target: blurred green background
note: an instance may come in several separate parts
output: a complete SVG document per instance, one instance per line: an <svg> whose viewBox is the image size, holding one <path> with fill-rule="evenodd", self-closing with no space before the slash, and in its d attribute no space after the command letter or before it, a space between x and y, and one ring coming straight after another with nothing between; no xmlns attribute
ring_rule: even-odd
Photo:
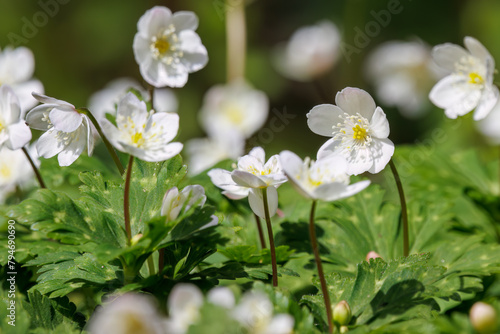
<svg viewBox="0 0 500 334"><path fill-rule="evenodd" d="M320 79L330 99L326 101L319 96L311 83L292 82L279 75L273 68L271 62L271 51L276 44L287 40L297 28L326 19L333 21L340 29L344 43L353 44L356 26L363 28L372 19L370 12L386 9L390 0L316 0L312 1L294 0L252 0L247 5L248 44L247 79L257 88L267 93L270 99L270 107L297 115L283 131L273 134L272 140L264 145L272 154L289 148L302 155L313 155L326 138L315 135L307 128L305 114L318 103L333 103L335 93L347 86L356 86L373 93L373 89L365 80L363 65L367 54L380 43L391 40L407 40L417 37L431 45L447 42L462 44L463 37L469 35L478 38L498 60L500 55L500 1L496 0L400 0L401 14L393 15L389 25L381 30L359 54L353 54L349 64L343 56L331 72ZM91 94L105 86L112 79L124 76L132 77L142 82L132 49L132 44L138 19L148 9L156 5L165 5L173 11L192 10L199 16L200 24L197 31L208 50L210 60L205 69L191 75L186 87L174 90L179 100L179 113L181 117L180 141L204 135L196 116L201 105L204 93L214 84L224 83L226 78L225 23L220 0L131 1L115 0L100 1L54 0L0 0L0 48L11 44L15 35L22 36L27 21L39 20L43 23L42 7L51 5L52 15L32 36L18 42L34 51L36 63L35 76L44 83L46 94L72 103L77 106L85 106ZM421 120L406 120L396 110L383 106L391 125L391 139L397 143L414 143L443 122L443 112L435 107ZM466 122L467 138L480 141L480 137ZM59 6L55 11L54 2Z"/></svg>

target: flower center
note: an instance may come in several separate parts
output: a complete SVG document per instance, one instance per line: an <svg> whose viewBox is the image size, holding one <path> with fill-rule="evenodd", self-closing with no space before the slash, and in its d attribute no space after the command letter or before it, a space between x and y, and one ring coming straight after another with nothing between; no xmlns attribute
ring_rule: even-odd
<svg viewBox="0 0 500 334"><path fill-rule="evenodd" d="M229 105L228 105L224 108L224 112L229 121L234 124L238 125L242 123L244 119L243 113L239 107L233 104Z"/></svg>
<svg viewBox="0 0 500 334"><path fill-rule="evenodd" d="M473 84L477 84L482 85L484 82L484 80L482 76L475 72L471 72L470 74L469 72L469 83Z"/></svg>
<svg viewBox="0 0 500 334"><path fill-rule="evenodd" d="M170 43L163 37L161 37L155 41L153 46L157 51L160 55L164 55L170 48Z"/></svg>
<svg viewBox="0 0 500 334"><path fill-rule="evenodd" d="M0 132L2 132L5 128L5 126L1 118L0 119Z"/></svg>
<svg viewBox="0 0 500 334"><path fill-rule="evenodd" d="M183 56L183 52L179 48L179 39L176 33L175 26L170 24L161 34L152 37L150 47L154 59L160 60L162 62L168 65L177 65L180 61Z"/></svg>
<svg viewBox="0 0 500 334"><path fill-rule="evenodd" d="M353 132L353 139L365 141L367 136L367 131L358 124L356 126L352 128Z"/></svg>
<svg viewBox="0 0 500 334"><path fill-rule="evenodd" d="M340 142L339 145L346 149L350 149L358 147L364 147L371 144L372 140L370 133L370 126L369 121L358 113L351 115L345 113L338 116L342 121L333 127L333 139Z"/></svg>
<svg viewBox="0 0 500 334"><path fill-rule="evenodd" d="M7 164L1 164L0 167L0 178L3 179L8 179L10 178L12 174L12 170L9 168Z"/></svg>
<svg viewBox="0 0 500 334"><path fill-rule="evenodd" d="M131 136L131 140L133 144L137 147L141 147L144 144L145 140L143 137L143 134L140 132L136 132Z"/></svg>

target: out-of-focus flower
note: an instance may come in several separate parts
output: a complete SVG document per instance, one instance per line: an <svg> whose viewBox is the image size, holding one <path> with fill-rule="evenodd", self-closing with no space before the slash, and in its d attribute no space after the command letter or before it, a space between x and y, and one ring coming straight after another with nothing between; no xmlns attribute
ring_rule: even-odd
<svg viewBox="0 0 500 334"><path fill-rule="evenodd" d="M141 101L132 93L127 94L118 104L116 121L117 127L107 120L103 120L103 129L109 141L119 150L127 153L149 162L157 162L166 160L178 154L182 149L183 145L179 142L169 143L176 137L179 126L179 116L174 113L152 113L148 112L145 102Z"/></svg>
<svg viewBox="0 0 500 334"><path fill-rule="evenodd" d="M267 296L262 293L252 291L254 292L247 292L242 298L238 304L234 309L232 313L234 318L238 321L252 334L289 334L293 333L294 321L293 317L287 314L278 314L273 316L273 305L270 301Z"/></svg>
<svg viewBox="0 0 500 334"><path fill-rule="evenodd" d="M199 185L191 185L184 187L180 193L177 187L170 188L166 193L163 199L161 210L161 215L167 217L167 221L173 221L178 218L179 215L188 211L192 206L196 204L201 207L205 204L206 200L205 192L203 187ZM211 221L202 227L202 229L207 227L216 226L218 222L218 218L212 214Z"/></svg>
<svg viewBox="0 0 500 334"><path fill-rule="evenodd" d="M211 137L221 136L232 131L237 131L242 134L245 138L248 138L263 126L268 116L269 102L267 96L262 92L251 88L247 83L238 80L225 85L218 85L213 87L206 93L200 115L200 119L204 128Z"/></svg>
<svg viewBox="0 0 500 334"><path fill-rule="evenodd" d="M21 113L19 101L11 87L7 85L2 85L0 88L0 149L4 146L12 150L16 150L26 145L31 140L32 136L30 129L21 118Z"/></svg>
<svg viewBox="0 0 500 334"><path fill-rule="evenodd" d="M347 163L344 157L339 155L334 155L328 156L315 162L307 158L303 161L295 154L290 151L284 151L280 153L280 158L285 172L292 186L302 195L307 198L315 200L334 201L354 195L367 187L371 181L361 181L349 186L350 178L347 172Z"/></svg>
<svg viewBox="0 0 500 334"><path fill-rule="evenodd" d="M376 105L373 99L368 93L361 89L347 87L336 95L336 105L325 104L314 107L307 115L309 128L316 134L333 137L323 145L318 152L318 159L320 160L330 154L342 155L348 160L347 173L351 175L357 175L367 171L371 173L378 173L385 167L390 160L394 152L394 144L388 139L389 131L389 124L382 109Z"/></svg>
<svg viewBox="0 0 500 334"><path fill-rule="evenodd" d="M489 143L493 145L500 145L500 102L498 102L491 111L485 118L475 122L476 127L482 135L484 135Z"/></svg>
<svg viewBox="0 0 500 334"><path fill-rule="evenodd" d="M90 319L88 329L91 334L105 334L114 333L118 334L135 333L161 334L165 333L163 320L157 312L157 308L153 300L147 296L133 293L127 293L117 298L109 303L105 303L103 307L97 310Z"/></svg>
<svg viewBox="0 0 500 334"><path fill-rule="evenodd" d="M366 256L365 260L368 262L371 259L382 258L378 253L374 251L370 251Z"/></svg>
<svg viewBox="0 0 500 334"><path fill-rule="evenodd" d="M195 72L203 68L208 60L207 50L202 44L198 34L194 32L198 26L198 17L192 12L180 11L173 14L167 7L155 6L144 14L138 22L138 31L134 39L133 48L136 61L139 65L141 74L148 83L156 87L183 87L187 82L189 73Z"/></svg>
<svg viewBox="0 0 500 334"><path fill-rule="evenodd" d="M86 147L89 157L92 153L94 145L94 138L91 123L87 116L77 111L74 106L66 102L50 97L33 93L34 97L43 104L32 109L26 116L26 121L31 128L43 131L47 131L38 139L36 146L40 157L49 158L58 155L58 159L60 166L69 166L78 158Z"/></svg>
<svg viewBox="0 0 500 334"><path fill-rule="evenodd" d="M116 107L121 99L124 97L131 88L140 92L145 97L150 98L149 94L138 82L133 79L124 77L116 79L108 83L102 90L98 91L91 96L89 100L89 108L98 120L105 118L106 113L114 115L116 114ZM164 88L162 89L154 89L153 95L154 107L155 111L160 112L176 112L177 110L178 103L174 93L170 89Z"/></svg>
<svg viewBox="0 0 500 334"><path fill-rule="evenodd" d="M314 25L300 28L293 34L289 42L285 44L277 46L274 56L274 63L277 70L285 77L299 81L308 81L320 76L330 70L337 60L339 54L340 34L336 26L331 21L321 21Z"/></svg>
<svg viewBox="0 0 500 334"><path fill-rule="evenodd" d="M397 41L392 41L383 44L378 47L369 55L366 66L368 79L375 85L377 98L385 105L395 107L406 117L411 118L417 118L423 114L426 110L425 106L428 102L428 93L435 82L443 76L432 60L430 47L422 42L416 41L409 42Z"/></svg>
<svg viewBox="0 0 500 334"><path fill-rule="evenodd" d="M169 312L169 319L165 322L166 333L171 334L182 334L186 333L190 325L196 323L200 317L200 309L203 304L203 296L199 288L191 284L177 284L172 290L168 298L167 304Z"/></svg>
<svg viewBox="0 0 500 334"><path fill-rule="evenodd" d="M237 168L231 172L221 169L212 169L208 174L215 185L224 190L223 194L232 199L239 199L249 195L249 203L254 213L263 218L265 217L262 189L266 189L270 217L276 213L278 204L277 187L288 180L283 171L277 155L272 156L266 163L265 158L265 151L260 147L255 147L249 154L238 159Z"/></svg>
<svg viewBox="0 0 500 334"><path fill-rule="evenodd" d="M34 71L35 63L33 53L27 47L19 47L14 49L10 47L6 47L0 54L0 84L7 84L11 86L19 100L21 107L21 111L23 118L26 111L33 107L39 102L30 94L34 91L44 93L44 88L42 83L38 80L32 78Z"/></svg>
<svg viewBox="0 0 500 334"><path fill-rule="evenodd" d="M234 160L243 155L244 151L245 141L242 135L237 131L228 131L224 133L217 133L206 138L198 138L190 140L186 143L186 150L188 158L188 173L191 175L196 175L212 167L219 162L228 159L234 159Z"/></svg>
<svg viewBox="0 0 500 334"><path fill-rule="evenodd" d="M467 50L457 45L448 43L435 46L432 52L433 59L438 65L447 70L450 74L442 79L434 86L429 95L430 100L438 107L445 109L445 115L452 119L462 116L475 109L473 117L475 121L485 118L498 101L499 92L497 87L493 83L493 77L495 69L495 62L493 58L486 48L478 41L474 38L470 37L465 37L464 42Z"/></svg>
<svg viewBox="0 0 500 334"><path fill-rule="evenodd" d="M207 295L207 300L211 303L223 307L227 309L232 309L235 304L235 298L233 292L229 288L221 286L213 288L209 291Z"/></svg>
<svg viewBox="0 0 500 334"><path fill-rule="evenodd" d="M18 187L23 188L31 186L34 180L34 174L29 162L24 154L21 150L11 150L6 147L0 148L0 203L3 203L5 197L12 192ZM35 151L33 148L28 148L29 153L33 161L38 168L39 165L39 161Z"/></svg>
<svg viewBox="0 0 500 334"><path fill-rule="evenodd" d="M483 302L476 302L472 307L469 314L470 320L474 328L478 333L485 334L489 334L498 333L497 331L499 328L499 322L497 313L495 309L490 305Z"/></svg>

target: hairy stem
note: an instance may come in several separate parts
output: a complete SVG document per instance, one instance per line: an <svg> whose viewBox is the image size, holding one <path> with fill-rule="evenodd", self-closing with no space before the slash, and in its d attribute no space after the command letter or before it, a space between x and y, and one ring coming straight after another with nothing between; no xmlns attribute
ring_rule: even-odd
<svg viewBox="0 0 500 334"><path fill-rule="evenodd" d="M273 276L272 279L274 288L278 286L278 279L277 266L275 250L274 240L271 222L269 211L267 196L267 188L262 188L263 200L264 205L265 217L267 227L270 246L271 259Z"/></svg>
<svg viewBox="0 0 500 334"><path fill-rule="evenodd" d="M127 169L124 192L124 219L126 232L128 240L129 243L132 237L131 233L130 218L130 207L129 209L130 202L129 198L130 188L130 183L134 158L131 154L129 161Z"/></svg>
<svg viewBox="0 0 500 334"><path fill-rule="evenodd" d="M32 168L40 186L40 188L46 188L46 186L40 173L38 169L34 163L27 150L24 146L22 149L22 150L25 155L27 158Z"/></svg>
<svg viewBox="0 0 500 334"><path fill-rule="evenodd" d="M329 294L320 257L316 234L314 221L316 205L316 200L312 201L311 213L310 211L309 229L310 239L318 271L318 275L320 280L322 292L326 310L328 322L329 329L329 333L333 333L333 319L332 308Z"/></svg>
<svg viewBox="0 0 500 334"><path fill-rule="evenodd" d="M158 269L159 267L158 272L161 276L164 268L164 265L165 249L163 248L159 250Z"/></svg>
<svg viewBox="0 0 500 334"><path fill-rule="evenodd" d="M408 220L407 207L406 203L405 196L401 181L395 165L392 159L389 162L390 167L393 174L397 187L399 195L402 213L403 235L403 254L406 258L409 254L409 243Z"/></svg>
<svg viewBox="0 0 500 334"><path fill-rule="evenodd" d="M260 220L260 218L255 214L254 213L256 224L258 229L259 239L260 237L261 248L264 249L266 248L266 244L262 227Z"/></svg>
<svg viewBox="0 0 500 334"><path fill-rule="evenodd" d="M125 170L116 152L111 144L107 139L104 134L98 122L93 115L88 109L84 108L81 108L77 110L82 113L88 117L98 132L105 145L111 156L121 175L123 175L123 174Z"/></svg>

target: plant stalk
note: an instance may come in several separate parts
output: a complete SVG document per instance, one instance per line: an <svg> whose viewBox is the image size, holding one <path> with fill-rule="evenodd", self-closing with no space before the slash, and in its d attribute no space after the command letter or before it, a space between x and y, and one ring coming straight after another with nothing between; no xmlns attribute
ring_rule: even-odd
<svg viewBox="0 0 500 334"><path fill-rule="evenodd" d="M318 271L318 275L320 280L322 292L326 310L327 316L328 321L329 333L333 333L333 320L332 307L328 290L325 278L322 264L319 252L315 228L314 219L317 200L313 200L310 215L309 225L309 229L310 239Z"/></svg>
<svg viewBox="0 0 500 334"><path fill-rule="evenodd" d="M406 203L405 196L401 180L398 173L395 165L392 159L389 162L390 167L393 174L397 187L399 195L402 213L403 235L403 254L406 258L409 254L409 243L408 220L407 207Z"/></svg>
<svg viewBox="0 0 500 334"><path fill-rule="evenodd" d="M40 186L42 189L46 188L46 186L40 173L38 169L34 163L27 150L25 147L22 147L22 150L25 155L27 158L32 168Z"/></svg>
<svg viewBox="0 0 500 334"><path fill-rule="evenodd" d="M274 241L272 228L270 216L269 211L267 196L267 188L262 188L263 200L264 204L265 218L267 227L270 246L271 259L272 265L272 274L273 272L272 278L273 286L276 287L278 286L278 280L277 265L276 258Z"/></svg>
<svg viewBox="0 0 500 334"><path fill-rule="evenodd" d="M260 237L261 248L264 249L266 248L266 245L263 231L262 226L260 220L260 218L255 214L254 213L256 224L258 229L259 239Z"/></svg>
<svg viewBox="0 0 500 334"><path fill-rule="evenodd" d="M245 7L245 1L240 1L226 0L226 35L227 45L226 49L227 51L226 55L227 71L227 82L230 82L236 79L244 78L245 74L246 50L246 30Z"/></svg>
<svg viewBox="0 0 500 334"><path fill-rule="evenodd" d="M132 236L130 222L130 207L129 209L130 202L129 198L130 194L130 183L134 158L131 154L129 161L127 169L124 192L124 216L125 228L128 240L128 243L130 243Z"/></svg>

